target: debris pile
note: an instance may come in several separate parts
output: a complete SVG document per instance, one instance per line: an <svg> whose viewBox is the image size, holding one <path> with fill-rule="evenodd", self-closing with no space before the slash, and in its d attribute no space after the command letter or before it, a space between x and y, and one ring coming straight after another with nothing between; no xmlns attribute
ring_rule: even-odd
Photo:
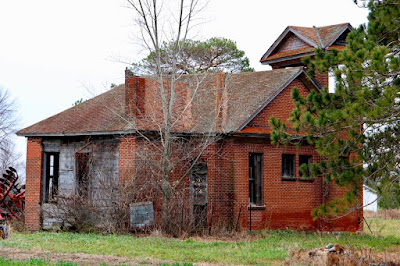
<svg viewBox="0 0 400 266"><path fill-rule="evenodd" d="M347 265L351 266L360 265L375 265L400 266L400 255L396 252L393 253L389 252L374 252L370 249L362 249L359 251L355 251L354 248L346 248L338 244L329 243L327 246L309 251L301 250L295 252L291 252L291 258L285 261L287 265L297 264L316 265L325 265L329 266L338 265Z"/></svg>

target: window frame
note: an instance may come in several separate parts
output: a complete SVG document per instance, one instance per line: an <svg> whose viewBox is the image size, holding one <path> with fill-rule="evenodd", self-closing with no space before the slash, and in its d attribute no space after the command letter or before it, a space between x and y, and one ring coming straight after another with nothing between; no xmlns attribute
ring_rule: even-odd
<svg viewBox="0 0 400 266"><path fill-rule="evenodd" d="M60 152L44 152L43 156L44 160L43 181L43 186L42 190L43 192L42 199L43 203L50 203L55 201L58 193L59 183L59 165Z"/></svg>
<svg viewBox="0 0 400 266"><path fill-rule="evenodd" d="M311 163L312 165L313 160L313 156L309 154L300 154L299 157L299 171L298 169L299 175L299 180L302 181L312 181L315 179L311 176L303 176L303 175L300 170L302 164L308 164L309 168ZM307 158L307 162L302 162L302 158Z"/></svg>
<svg viewBox="0 0 400 266"><path fill-rule="evenodd" d="M263 206L263 153L249 153L249 157L248 161L249 165L248 183L249 189L249 203L250 205L259 206ZM256 172L256 171L258 171L258 176Z"/></svg>
<svg viewBox="0 0 400 266"><path fill-rule="evenodd" d="M281 174L282 180L290 181L294 181L297 180L296 173L296 154L283 153L281 157ZM289 169L288 163L289 157L291 160L291 166ZM287 173L287 172L291 172L292 173Z"/></svg>

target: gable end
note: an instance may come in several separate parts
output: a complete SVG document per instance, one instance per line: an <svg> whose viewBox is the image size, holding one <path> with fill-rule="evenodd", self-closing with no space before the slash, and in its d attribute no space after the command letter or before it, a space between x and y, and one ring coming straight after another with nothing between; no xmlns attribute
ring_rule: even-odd
<svg viewBox="0 0 400 266"><path fill-rule="evenodd" d="M278 90L262 105L258 108L256 112L247 119L240 127L237 131L241 131L247 127L255 117L257 117L267 106L291 84L297 79L300 84L305 87L308 91L315 89L319 91L321 90L321 86L314 80L308 78L304 70L305 69L299 69L301 70L297 73L290 79Z"/></svg>
<svg viewBox="0 0 400 266"><path fill-rule="evenodd" d="M281 45L277 47L276 51L272 52L270 56L274 55L276 53L292 50L299 49L297 48L311 47L310 45L299 38L296 35L292 34L288 34L288 35L283 41Z"/></svg>
<svg viewBox="0 0 400 266"><path fill-rule="evenodd" d="M304 73L304 71L302 68L291 78L280 88L263 104L258 108L256 112L249 117L237 130L237 131L241 131L244 127L245 128L248 123L252 120L274 99L293 81L294 80L302 73Z"/></svg>

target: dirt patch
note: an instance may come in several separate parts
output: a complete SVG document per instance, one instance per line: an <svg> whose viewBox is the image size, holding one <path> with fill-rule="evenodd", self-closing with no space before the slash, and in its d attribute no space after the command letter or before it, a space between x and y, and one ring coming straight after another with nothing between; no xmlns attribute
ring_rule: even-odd
<svg viewBox="0 0 400 266"><path fill-rule="evenodd" d="M56 263L59 261L71 262L75 263L79 265L98 265L104 263L108 265L115 265L124 264L129 265L148 264L172 263L168 261L163 261L155 259L150 258L146 259L136 259L120 257L108 255L98 255L79 253L54 253L49 251L41 250L25 250L14 248L8 248L0 247L0 257L7 259L20 260L26 260L32 258L38 258L48 260L52 263Z"/></svg>

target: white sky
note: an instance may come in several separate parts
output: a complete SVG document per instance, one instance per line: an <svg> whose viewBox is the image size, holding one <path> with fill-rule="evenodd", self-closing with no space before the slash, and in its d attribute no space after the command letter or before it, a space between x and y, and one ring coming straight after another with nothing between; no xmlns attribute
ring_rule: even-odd
<svg viewBox="0 0 400 266"><path fill-rule="evenodd" d="M124 60L128 62L141 59L140 48L133 40L134 30L131 10L125 8L125 0L71 0L67 1L51 0L0 0L0 89L7 89L18 103L20 116L22 117L20 128L28 126L68 108L78 99L93 97L89 91L102 92L112 83L119 84L124 83L124 70L127 65L118 61ZM225 37L236 41L239 49L244 50L255 70L268 70L259 63L260 58L287 26L321 26L349 22L355 27L362 23L366 23L367 10L356 6L352 0L287 0L283 1L263 0L210 0L203 17L207 21L194 28L198 38ZM19 150L25 152L24 138L19 137Z"/></svg>

